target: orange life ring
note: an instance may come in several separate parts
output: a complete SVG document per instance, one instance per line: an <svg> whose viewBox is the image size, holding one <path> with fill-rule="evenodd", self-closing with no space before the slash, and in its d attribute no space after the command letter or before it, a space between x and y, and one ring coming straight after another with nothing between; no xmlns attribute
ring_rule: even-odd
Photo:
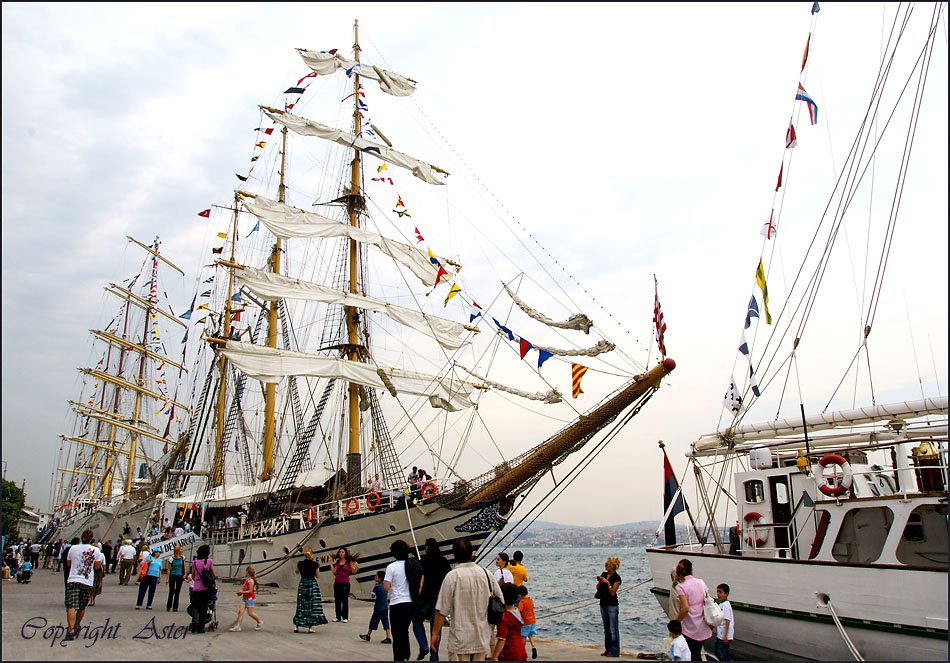
<svg viewBox="0 0 950 663"><path fill-rule="evenodd" d="M359 500L354 497L348 499L345 505L345 507L347 514L352 515L358 511L359 507Z"/></svg>
<svg viewBox="0 0 950 663"><path fill-rule="evenodd" d="M428 481L423 484L421 491L422 498L423 500L428 499L435 495L438 490L436 483L433 481Z"/></svg>
<svg viewBox="0 0 950 663"><path fill-rule="evenodd" d="M768 532L766 529L765 537L757 537L753 540L751 535L745 539L746 543L757 548L762 546L767 542ZM752 523L761 524L762 514L753 511L748 513L744 517L744 521L750 524ZM755 535L755 527L754 524L751 528L751 533Z"/></svg>
<svg viewBox="0 0 950 663"><path fill-rule="evenodd" d="M309 506L306 512L306 518L308 523L312 523L316 518L316 511L313 506Z"/></svg>
<svg viewBox="0 0 950 663"><path fill-rule="evenodd" d="M380 495L375 491L366 495L365 500L366 508L372 511L378 507L380 503Z"/></svg>
<svg viewBox="0 0 950 663"><path fill-rule="evenodd" d="M841 468L841 475L840 480L835 469L834 478L836 484L833 488L824 482L819 487L819 491L828 496L837 497L846 494L851 488L853 481L853 472L849 462L843 457L837 454L830 454L819 460L819 465L823 468L829 465L833 465ZM820 477L824 478L823 473Z"/></svg>

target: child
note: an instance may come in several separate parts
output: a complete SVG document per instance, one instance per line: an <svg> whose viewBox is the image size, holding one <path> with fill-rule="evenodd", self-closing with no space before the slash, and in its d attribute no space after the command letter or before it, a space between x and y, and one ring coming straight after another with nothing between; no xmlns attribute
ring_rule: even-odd
<svg viewBox="0 0 950 663"><path fill-rule="evenodd" d="M734 635L734 616L729 597L730 588L728 584L722 583L717 586L717 598L723 613L723 620L717 628L715 637L714 652L718 660L723 661L731 661L729 653L730 645Z"/></svg>
<svg viewBox="0 0 950 663"><path fill-rule="evenodd" d="M371 594L375 601L373 613L370 620L367 633L358 635L361 639L369 643L371 634L378 626L381 621L387 637L381 642L384 644L392 644L388 611L388 593L384 586L385 571L380 570L375 573L375 579L376 583Z"/></svg>
<svg viewBox="0 0 950 663"><path fill-rule="evenodd" d="M685 638L682 634L682 626L680 620L671 620L668 624L669 635L672 639L668 654L670 660L691 660L691 654Z"/></svg>
<svg viewBox="0 0 950 663"><path fill-rule="evenodd" d="M523 625L518 610L515 606L519 596L517 586L512 583L500 583L506 609L501 621L497 627L497 640L491 653L490 659L502 661L527 661L527 655L523 638L521 634Z"/></svg>
<svg viewBox="0 0 950 663"><path fill-rule="evenodd" d="M534 636L537 633L535 612L533 599L528 596L528 588L523 584L518 587L520 599L518 606L524 625L521 634L523 638L528 638L531 645L532 659L537 659L537 650L535 646Z"/></svg>
<svg viewBox="0 0 950 663"><path fill-rule="evenodd" d="M256 631L262 630L263 622L254 610L256 596L255 592L256 588L256 573L253 566L248 566L246 570L246 575L241 590L236 592L236 595L240 596L242 600L237 617L236 625L228 630L232 632L241 632L241 623L245 612L258 623L255 627Z"/></svg>

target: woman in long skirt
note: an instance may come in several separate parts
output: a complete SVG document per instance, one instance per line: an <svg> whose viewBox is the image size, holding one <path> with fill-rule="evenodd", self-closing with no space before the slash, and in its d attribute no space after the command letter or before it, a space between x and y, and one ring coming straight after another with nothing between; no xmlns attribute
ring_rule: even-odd
<svg viewBox="0 0 950 663"><path fill-rule="evenodd" d="M298 586L296 612L293 621L295 627L294 632L299 633L301 628L306 627L311 634L315 626L329 623L323 611L321 594L317 580L320 576L319 564L313 557L313 550L308 547L305 551L305 559L299 562L295 571L301 578Z"/></svg>

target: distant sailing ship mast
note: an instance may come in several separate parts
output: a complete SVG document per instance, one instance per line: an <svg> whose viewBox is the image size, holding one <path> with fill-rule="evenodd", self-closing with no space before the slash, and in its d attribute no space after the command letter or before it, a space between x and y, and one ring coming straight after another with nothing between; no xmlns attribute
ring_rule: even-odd
<svg viewBox="0 0 950 663"><path fill-rule="evenodd" d="M169 437L176 407L187 413L188 407L172 399L166 383L163 393L145 386L150 367L156 363L187 371L182 365L161 353L154 326L160 316L181 326L185 326L173 315L159 306L158 289L158 262L165 263L183 275L183 271L160 254L158 237L150 247L129 237L133 242L151 255L147 298L140 297L131 291L138 277L134 278L127 288L111 283L105 291L123 300L121 312L122 329L90 330L94 337L108 345L98 367L79 369L95 381L93 391L100 394L84 402L68 401L82 421L95 420L94 436L90 440L86 431L79 435L60 435L63 441L91 448L89 462L82 462L83 454L77 451L75 467L58 467L62 475L79 475L88 478L88 490L82 491L88 496L89 504L108 502L120 496L114 494L114 482L117 476L124 474L121 496L123 502L133 497L137 461L152 463L152 475L161 470L157 467L158 454L149 455L138 446L142 437L164 443L163 454L170 450L177 451L178 441ZM170 407L164 432L152 427L143 413L143 408L150 407L152 402L158 402L160 411ZM133 308L143 311L142 335L136 341L130 338ZM133 367L133 375L125 375L127 358L130 353L138 356L137 370ZM132 393L131 412L127 411L125 395ZM124 473L118 459L119 455L125 457ZM61 494L73 493L60 485ZM128 433L127 439L121 439L123 430Z"/></svg>

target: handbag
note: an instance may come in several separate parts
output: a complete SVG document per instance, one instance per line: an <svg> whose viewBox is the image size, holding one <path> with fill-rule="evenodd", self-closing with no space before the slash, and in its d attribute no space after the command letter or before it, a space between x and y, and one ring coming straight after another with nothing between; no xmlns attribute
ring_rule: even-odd
<svg viewBox="0 0 950 663"><path fill-rule="evenodd" d="M713 628L717 628L721 623L723 619L723 612L720 606L710 596L707 588L704 600L703 614L705 623Z"/></svg>
<svg viewBox="0 0 950 663"><path fill-rule="evenodd" d="M501 623L505 610L504 602L494 595L487 571L485 571L486 576L486 580L489 586L489 596L487 612L487 619L490 625L495 625Z"/></svg>

